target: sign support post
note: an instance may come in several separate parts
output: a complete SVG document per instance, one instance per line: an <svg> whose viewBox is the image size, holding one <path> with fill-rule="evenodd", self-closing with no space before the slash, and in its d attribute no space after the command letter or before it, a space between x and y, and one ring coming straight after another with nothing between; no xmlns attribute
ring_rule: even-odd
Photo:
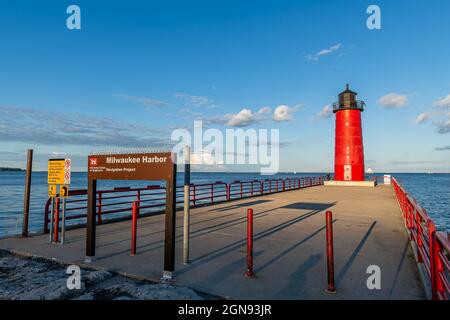
<svg viewBox="0 0 450 320"><path fill-rule="evenodd" d="M54 197L52 197L51 200L51 207L50 222L49 239L49 243L52 243L53 233L53 217L55 208L55 204Z"/></svg>
<svg viewBox="0 0 450 320"><path fill-rule="evenodd" d="M183 151L184 157L185 166L184 173L185 177L184 182L184 225L183 231L184 229L183 238L183 261L184 265L189 264L189 245L190 223L190 146L185 146Z"/></svg>
<svg viewBox="0 0 450 320"><path fill-rule="evenodd" d="M86 253L86 257L85 262L91 262L91 259L95 256L96 236L96 208L97 180L93 179L88 179L88 196L87 219L87 230Z"/></svg>
<svg viewBox="0 0 450 320"><path fill-rule="evenodd" d="M89 155L88 160L88 192L87 223L86 254L85 261L90 262L95 257L96 241L97 191L97 180L155 180L159 181L164 180L166 184L165 234L164 241L164 262L163 279L167 280L172 279L172 274L175 268L175 234L176 212L176 174L177 168L175 155L171 152L162 152L158 153L141 153Z"/></svg>
<svg viewBox="0 0 450 320"><path fill-rule="evenodd" d="M172 274L175 268L175 241L176 219L176 174L177 170L176 163L175 159L173 159L172 169L172 173L166 183L166 202L165 223L164 266L163 276L163 280L172 280Z"/></svg>
<svg viewBox="0 0 450 320"><path fill-rule="evenodd" d="M69 194L69 187L71 180L71 159L48 159L48 196L51 197L51 205L52 209L50 217L49 243L58 242L59 220L58 218L60 199L63 199L62 220L62 232L60 244L64 244L65 230L66 199ZM60 185L59 194L57 194L57 186ZM56 213L57 217L53 217ZM55 213L55 206L57 212ZM56 206L55 203L55 197L56 199Z"/></svg>
<svg viewBox="0 0 450 320"><path fill-rule="evenodd" d="M63 200L62 211L62 222L61 239L61 245L65 244L64 243L65 237L65 232L66 214L66 199L64 196Z"/></svg>

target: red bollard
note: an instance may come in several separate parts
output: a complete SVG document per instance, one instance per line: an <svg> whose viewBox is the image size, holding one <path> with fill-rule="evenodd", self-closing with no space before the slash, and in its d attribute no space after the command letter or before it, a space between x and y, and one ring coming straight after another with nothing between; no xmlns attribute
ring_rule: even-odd
<svg viewBox="0 0 450 320"><path fill-rule="evenodd" d="M253 208L252 210L251 208L247 210L247 270L245 274L248 277L252 277L254 276L253 269Z"/></svg>
<svg viewBox="0 0 450 320"><path fill-rule="evenodd" d="M132 204L132 229L131 248L131 254L129 255L133 256L136 255L137 232L137 218L139 214L139 203L138 201L134 201Z"/></svg>
<svg viewBox="0 0 450 320"><path fill-rule="evenodd" d="M58 242L59 236L59 212L60 202L60 198L56 198L55 210L54 215L54 232L53 236L54 236L53 240L55 243Z"/></svg>
<svg viewBox="0 0 450 320"><path fill-rule="evenodd" d="M336 291L335 287L334 274L334 261L333 238L332 211L326 211L326 231L327 253L327 259L328 281L328 286L325 291L329 293L335 293Z"/></svg>

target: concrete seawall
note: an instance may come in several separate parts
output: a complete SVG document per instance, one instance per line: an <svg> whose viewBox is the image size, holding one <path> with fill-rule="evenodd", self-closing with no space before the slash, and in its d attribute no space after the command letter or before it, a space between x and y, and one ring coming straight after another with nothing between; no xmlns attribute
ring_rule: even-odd
<svg viewBox="0 0 450 320"><path fill-rule="evenodd" d="M196 208L191 211L191 263L186 266L182 264L182 211L177 214L177 228L175 284L185 286L217 296L241 299L426 299L412 251L404 227L392 187L383 185L375 188L355 187L350 188L322 186L274 194L225 203L210 207ZM160 279L163 267L164 215L141 218L138 223L137 257L130 257L131 221L98 226L97 258L92 262L94 266L156 281ZM86 229L68 231L65 245L49 245L47 234L26 239L0 239L0 248L80 264L84 262ZM325 210L332 210L334 221L334 245L337 294L326 294ZM250 206L254 211L254 259L256 279L244 278L245 266L246 209ZM368 290L366 283L368 276L367 267L371 265L378 265L381 270L381 290Z"/></svg>

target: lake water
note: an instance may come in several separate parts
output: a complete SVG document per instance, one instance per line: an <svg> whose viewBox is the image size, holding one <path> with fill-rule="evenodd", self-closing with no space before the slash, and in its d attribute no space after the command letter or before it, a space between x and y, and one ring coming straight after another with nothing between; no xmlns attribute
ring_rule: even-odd
<svg viewBox="0 0 450 320"><path fill-rule="evenodd" d="M397 179L418 202L425 208L441 230L450 230L450 174L393 174ZM21 234L25 172L0 172L0 237L7 235ZM47 172L34 172L32 178L32 189L30 205L30 232L42 232L44 207L47 200ZM243 180L264 179L269 177L253 173L192 173L191 183L205 183L217 181L231 182L237 180ZM139 187L144 187L148 185L149 181L99 181L98 190L124 186ZM71 189L86 189L86 173L72 173ZM274 176L274 178L281 178L324 175L322 173L303 173L294 175L293 173L281 173ZM178 178L179 185L183 184L183 173L179 173Z"/></svg>

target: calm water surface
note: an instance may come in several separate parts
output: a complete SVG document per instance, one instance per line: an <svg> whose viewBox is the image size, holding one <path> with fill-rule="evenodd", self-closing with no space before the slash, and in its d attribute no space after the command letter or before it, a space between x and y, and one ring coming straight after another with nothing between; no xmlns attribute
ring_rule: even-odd
<svg viewBox="0 0 450 320"><path fill-rule="evenodd" d="M450 174L393 174L429 213L441 230L450 230ZM0 172L0 236L21 233L25 172ZM47 172L34 172L32 178L32 192L30 208L30 228L32 232L43 231L43 216L44 208L47 198ZM192 173L192 183L204 183L218 181L230 182L236 180L248 180L266 178L254 173ZM97 189L107 189L120 186L143 187L148 185L148 181L100 181ZM72 173L71 189L86 189L86 173ZM295 176L291 173L286 174L280 173L273 178L283 178ZM306 176L323 175L319 173L296 174L296 177ZM178 175L179 184L182 184L183 174Z"/></svg>

